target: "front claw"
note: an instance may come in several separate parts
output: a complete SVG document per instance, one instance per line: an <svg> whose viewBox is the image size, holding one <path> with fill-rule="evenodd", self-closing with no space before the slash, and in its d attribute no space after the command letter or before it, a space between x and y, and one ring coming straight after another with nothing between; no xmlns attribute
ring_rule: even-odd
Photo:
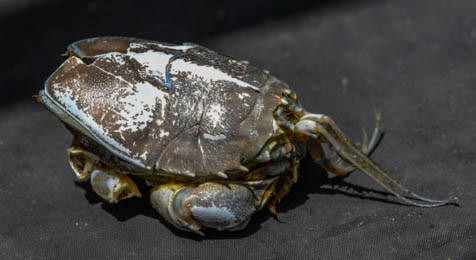
<svg viewBox="0 0 476 260"><path fill-rule="evenodd" d="M252 191L243 185L230 183L228 184L223 184L211 182L207 182L202 184L196 185L170 184L160 185L154 188L151 193L151 202L154 208L169 222L180 229L194 232L203 235L200 230L204 227L220 230L236 230L243 229L248 223L253 213L257 210L256 205L255 197Z"/></svg>

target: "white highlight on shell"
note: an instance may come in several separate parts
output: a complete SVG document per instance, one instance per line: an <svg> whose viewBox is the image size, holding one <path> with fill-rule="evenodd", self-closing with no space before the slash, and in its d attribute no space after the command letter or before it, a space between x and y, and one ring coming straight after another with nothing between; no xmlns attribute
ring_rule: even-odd
<svg viewBox="0 0 476 260"><path fill-rule="evenodd" d="M220 125L222 117L225 112L223 108L220 104L211 104L206 113L206 117L211 120L211 125L212 123L213 128L215 128L219 125Z"/></svg>
<svg viewBox="0 0 476 260"><path fill-rule="evenodd" d="M169 132L162 129L160 129L159 137L162 137L160 138L164 137L169 136L170 133Z"/></svg>
<svg viewBox="0 0 476 260"><path fill-rule="evenodd" d="M205 133L204 132L203 137L207 139L216 141L218 140L222 140L226 139L226 136L221 134L217 135L212 135Z"/></svg>
<svg viewBox="0 0 476 260"><path fill-rule="evenodd" d="M125 61L124 58L125 54L118 52L111 52L102 54L94 56L96 57L106 59L106 62L110 62L109 60L115 61L118 64L122 66L123 65L125 65Z"/></svg>
<svg viewBox="0 0 476 260"><path fill-rule="evenodd" d="M163 81L166 81L165 74L166 76L166 67L170 60L174 55L161 52L153 50L149 50L146 52L138 53L128 50L127 54L133 59L140 63L141 65L145 67L148 73L153 76L158 78Z"/></svg>
<svg viewBox="0 0 476 260"><path fill-rule="evenodd" d="M133 132L145 129L145 128L153 119L157 102L160 102L161 108L161 116L164 117L165 113L165 107L167 102L166 98L169 94L162 91L147 82L143 82L134 84L134 89L130 88L126 89L128 91L128 95L118 99L118 102L122 104L119 108L118 114L122 117L118 122L121 126L119 129L120 132L125 131L131 131Z"/></svg>
<svg viewBox="0 0 476 260"><path fill-rule="evenodd" d="M178 45L162 43L151 43L151 45L154 45L163 48L171 49L176 50L185 51L192 48L194 48L198 45L190 44L186 44Z"/></svg>
<svg viewBox="0 0 476 260"><path fill-rule="evenodd" d="M244 97L249 97L251 96L247 93L239 93L238 96L238 97L241 101Z"/></svg>
<svg viewBox="0 0 476 260"><path fill-rule="evenodd" d="M260 89L248 83L238 79L222 71L217 68L209 66L199 65L189 61L185 61L184 59L177 59L171 62L171 73L177 74L181 72L186 72L190 73L190 77L195 78L199 78L207 82L211 83L219 81L227 81L232 82L241 87L247 88L251 88L255 90L259 90Z"/></svg>
<svg viewBox="0 0 476 260"><path fill-rule="evenodd" d="M143 130L152 120L154 115L155 107L159 100L162 107L162 114L166 103L165 97L169 94L158 89L147 82L143 82L134 84L134 89L128 89L128 95L117 100L123 106L118 106L119 109L118 113L122 118L118 122L122 126L117 130L122 131L131 131L133 132Z"/></svg>
<svg viewBox="0 0 476 260"><path fill-rule="evenodd" d="M118 113L122 118L117 123L123 125L116 131L137 131L145 128L153 118L155 107L160 101L162 118L165 114L166 102L167 93L160 90L148 83L140 83L135 85L135 91L131 88L127 88L130 94L117 100L124 106L118 106ZM57 89L61 88L65 91L54 91L59 103L61 103L69 113L78 119L82 124L87 126L90 131L101 139L107 144L113 147L122 153L131 156L132 152L127 148L110 136L110 131L94 120L88 113L78 108L77 103L73 96L72 90L68 87L63 87L58 83L54 83L52 88ZM146 154L135 156L147 160ZM168 135L168 132L161 132L162 137ZM139 165L144 166L143 164L135 160L133 161ZM149 109L142 109L146 107Z"/></svg>
<svg viewBox="0 0 476 260"><path fill-rule="evenodd" d="M171 66L170 72L177 74L181 72L188 72L190 78L198 78L210 83L220 81L227 81L232 82L241 87L250 88L259 91L259 88L230 75L214 67L210 66L199 65L192 62L181 59L171 60L175 54L171 54L160 51L150 49L144 52L138 52L133 49L148 49L151 44L163 48L177 50L184 52L189 49L197 47L192 44L175 45L163 43L150 43L146 44L140 43L130 43L129 47L126 54L116 52L112 52L99 55L97 57L107 58L115 61L121 65L125 65L124 56L127 56L135 60L143 66L148 74L154 77L156 77L163 82L167 81L166 77L167 71L167 64ZM243 93L238 95L241 100L245 96L249 97L248 93Z"/></svg>
<svg viewBox="0 0 476 260"><path fill-rule="evenodd" d="M151 75L160 79L161 81L166 82L167 65L170 63L170 59L177 54L170 53L166 53L161 51L153 50L148 50L145 52L137 52L132 50L138 48L143 49L147 49L151 47L146 46L148 45L153 45L158 47L163 48L174 50L178 50L183 52L187 50L197 46L191 45L172 45L161 43L149 43L146 45L144 44L138 43L131 43L128 48L126 55L130 57L138 62L145 68L147 73Z"/></svg>

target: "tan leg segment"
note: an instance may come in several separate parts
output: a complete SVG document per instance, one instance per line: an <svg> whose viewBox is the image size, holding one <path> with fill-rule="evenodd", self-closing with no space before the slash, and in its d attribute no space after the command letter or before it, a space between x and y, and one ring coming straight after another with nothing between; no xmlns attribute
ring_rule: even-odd
<svg viewBox="0 0 476 260"><path fill-rule="evenodd" d="M89 176L92 172L96 163L98 160L97 156L85 150L79 146L72 145L71 147L67 149L69 163L77 178L82 180Z"/></svg>

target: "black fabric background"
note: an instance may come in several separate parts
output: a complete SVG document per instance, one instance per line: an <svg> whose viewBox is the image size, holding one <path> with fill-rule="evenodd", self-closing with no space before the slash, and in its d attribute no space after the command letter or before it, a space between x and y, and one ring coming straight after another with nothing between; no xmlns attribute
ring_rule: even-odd
<svg viewBox="0 0 476 260"><path fill-rule="evenodd" d="M43 1L25 9L17 9L0 17L1 51L0 76L0 259L339 259L476 259L476 178L475 172L476 104L476 2L467 0L339 1L324 1L309 3L302 1L250 1L160 1L145 3L134 1L88 2L74 1ZM205 238L179 231L168 225L150 207L147 199L132 199L116 205L103 204L87 185L75 182L67 162L65 150L71 140L70 133L51 115L30 97L42 87L43 82L64 58L60 56L69 42L96 35L125 35L172 42L193 41L269 70L295 89L307 110L330 115L354 139L359 139L362 126L371 131L374 109L381 111L386 134L374 155L375 159L402 181L419 193L436 198L458 195L463 206L428 209L399 205L359 171L344 179L329 175L306 159L300 168L301 178L291 193L279 206L279 222L264 211L256 214L247 229L239 232L209 232Z"/></svg>

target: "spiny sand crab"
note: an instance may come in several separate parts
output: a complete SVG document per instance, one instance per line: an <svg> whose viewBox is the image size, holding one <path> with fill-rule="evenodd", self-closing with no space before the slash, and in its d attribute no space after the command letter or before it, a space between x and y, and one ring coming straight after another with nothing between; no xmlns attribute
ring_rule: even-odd
<svg viewBox="0 0 476 260"><path fill-rule="evenodd" d="M68 47L66 60L47 80L37 99L62 121L75 137L68 151L70 165L79 179L90 178L93 190L106 201L113 203L135 196L140 197L141 193L129 175L139 176L153 187L150 198L153 207L168 221L178 228L199 233L203 227L221 230L236 230L244 228L254 212L266 207L275 213L275 206L287 193L298 177L297 166L307 150L315 162L330 172L340 175L359 169L401 200L414 206L431 207L454 203L453 200L431 200L415 194L394 179L366 154L375 147L378 136L378 123L368 145L365 140L360 148L350 141L329 116L310 113L303 109L294 92L282 81L244 61L238 61L195 44L177 45L124 37L100 37L75 42Z"/></svg>

